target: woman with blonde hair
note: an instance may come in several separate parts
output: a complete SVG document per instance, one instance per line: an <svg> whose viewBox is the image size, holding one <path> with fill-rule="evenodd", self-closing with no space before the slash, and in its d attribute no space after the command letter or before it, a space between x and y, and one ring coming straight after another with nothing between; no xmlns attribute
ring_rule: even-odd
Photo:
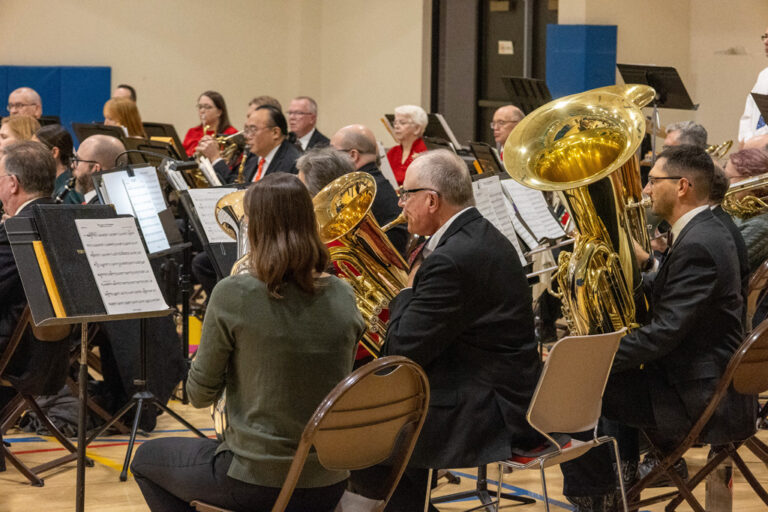
<svg viewBox="0 0 768 512"><path fill-rule="evenodd" d="M13 142L20 141L31 140L34 135L40 128L39 122L34 118L30 116L20 115L10 117L2 118L2 126L0 126L0 152L4 146Z"/></svg>
<svg viewBox="0 0 768 512"><path fill-rule="evenodd" d="M112 98L105 103L103 110L105 120L104 124L108 126L117 126L122 127L128 137L147 138L136 103L129 99L125 98Z"/></svg>

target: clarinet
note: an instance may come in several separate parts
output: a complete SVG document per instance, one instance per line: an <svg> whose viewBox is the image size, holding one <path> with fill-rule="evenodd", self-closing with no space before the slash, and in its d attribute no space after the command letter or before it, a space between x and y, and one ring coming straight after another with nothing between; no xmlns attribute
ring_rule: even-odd
<svg viewBox="0 0 768 512"><path fill-rule="evenodd" d="M55 201L57 204L61 204L68 194L75 188L76 179L74 176L69 179L60 193L55 197Z"/></svg>

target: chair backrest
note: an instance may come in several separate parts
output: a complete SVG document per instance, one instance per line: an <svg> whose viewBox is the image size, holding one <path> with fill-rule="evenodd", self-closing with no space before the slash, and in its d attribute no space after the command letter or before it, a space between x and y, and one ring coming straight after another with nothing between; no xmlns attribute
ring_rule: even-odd
<svg viewBox="0 0 768 512"><path fill-rule="evenodd" d="M581 432L593 429L597 423L601 413L602 396L620 340L626 333L626 328L616 332L604 334L565 337L555 344L548 355L527 413L527 418L531 426L543 434L556 432L563 433Z"/></svg>
<svg viewBox="0 0 768 512"><path fill-rule="evenodd" d="M314 446L320 463L329 470L354 470L369 467L389 459L392 464L392 473L382 484L382 489L387 489L386 498L381 504L381 510L393 492L409 459L426 416L429 400L429 383L421 367L407 358L399 356L387 356L369 363L352 373L330 392L307 423L281 492L273 508L273 512L282 511L287 505L305 462L310 447Z"/></svg>
<svg viewBox="0 0 768 512"><path fill-rule="evenodd" d="M768 259L757 268L750 278L749 282L747 295L746 314L748 324L747 328L751 331L751 321L756 311L758 304L768 288Z"/></svg>
<svg viewBox="0 0 768 512"><path fill-rule="evenodd" d="M741 356L739 364L734 368L733 379L733 388L740 393L750 395L756 395L768 391L768 318L758 325L747 337L739 349Z"/></svg>

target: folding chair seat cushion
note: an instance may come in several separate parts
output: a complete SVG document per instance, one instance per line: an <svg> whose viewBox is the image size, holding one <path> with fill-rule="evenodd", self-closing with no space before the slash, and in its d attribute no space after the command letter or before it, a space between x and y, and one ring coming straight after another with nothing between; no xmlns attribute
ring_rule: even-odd
<svg viewBox="0 0 768 512"><path fill-rule="evenodd" d="M507 460L510 462L525 465L541 457L558 450L559 447L550 442L547 442L534 448L526 450L513 448L512 453L514 454ZM557 444L564 450L572 446L574 442L568 434L551 434Z"/></svg>

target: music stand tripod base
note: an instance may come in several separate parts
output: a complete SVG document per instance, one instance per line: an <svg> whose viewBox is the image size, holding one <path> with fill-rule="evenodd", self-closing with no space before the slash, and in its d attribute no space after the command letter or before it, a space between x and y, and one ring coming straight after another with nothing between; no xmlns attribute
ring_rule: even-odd
<svg viewBox="0 0 768 512"><path fill-rule="evenodd" d="M430 499L431 503L437 504L456 501L471 498L477 499L483 504L469 509L463 512L470 512L475 510L490 509L496 502L495 496L488 490L487 471L487 466L484 465L477 468L477 485L474 489L437 497ZM502 492L500 495L501 499L517 502L516 506L536 503L534 499Z"/></svg>

